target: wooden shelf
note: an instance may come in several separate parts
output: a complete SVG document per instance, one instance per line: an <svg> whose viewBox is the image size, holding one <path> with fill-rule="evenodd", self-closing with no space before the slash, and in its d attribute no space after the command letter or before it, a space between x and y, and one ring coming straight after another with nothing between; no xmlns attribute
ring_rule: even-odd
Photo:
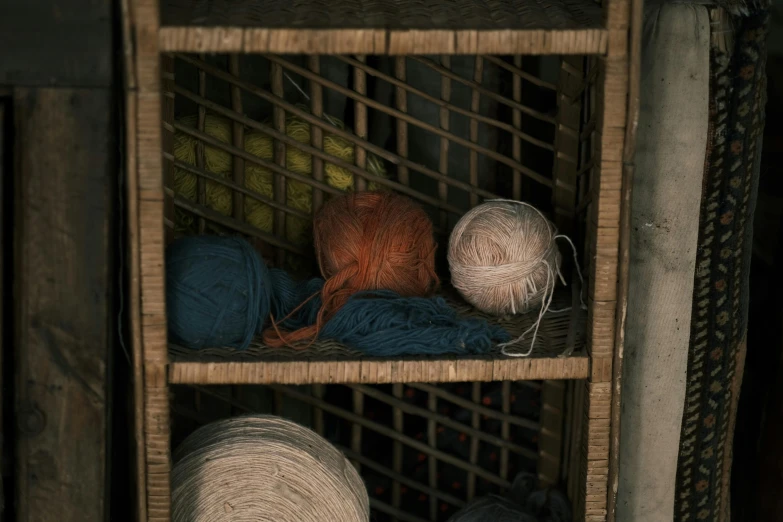
<svg viewBox="0 0 783 522"><path fill-rule="evenodd" d="M407 357L396 359L368 358L334 341L319 341L306 351L270 348L256 342L246 351L225 348L207 349L196 352L174 345L169 345L169 382L185 384L274 384L456 382L479 381L561 379L581 379L589 376L589 360L584 350L586 311L578 310L547 314L541 324L533 353L528 357L511 357L501 354L499 350L483 355L427 357ZM494 321L515 336L526 330L538 314L531 313ZM488 318L449 293L446 297L461 314ZM571 289L561 289L555 296L552 308L561 309L570 305ZM525 351L529 345L524 342L510 351Z"/></svg>
<svg viewBox="0 0 783 522"><path fill-rule="evenodd" d="M602 25L602 11L600 5L591 0L548 0L545 4L534 0L487 0L483 2L468 0L261 0L161 0L160 50L166 52L294 53L319 54L595 54L607 52L607 32Z"/></svg>
<svg viewBox="0 0 783 522"><path fill-rule="evenodd" d="M543 357L534 355L527 358L510 358L498 354L497 358L490 357L408 358L393 360L368 359L288 360L270 360L257 356L243 357L227 352L222 360L197 360L183 356L174 347L169 372L169 382L179 384L274 384L359 383L373 384L390 383L492 381L510 380L583 379L589 376L589 359L583 352L567 357Z"/></svg>

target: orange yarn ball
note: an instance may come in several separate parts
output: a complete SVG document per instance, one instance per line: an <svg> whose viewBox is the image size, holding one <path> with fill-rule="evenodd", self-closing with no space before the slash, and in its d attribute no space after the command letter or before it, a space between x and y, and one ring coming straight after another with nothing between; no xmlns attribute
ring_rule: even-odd
<svg viewBox="0 0 783 522"><path fill-rule="evenodd" d="M265 342L273 347L314 340L322 324L327 321L347 302L351 295L361 291L390 290L404 296L428 296L437 289L439 282L435 269L435 245L432 223L423 209L407 197L388 192L368 192L345 193L328 201L315 216L313 230L316 256L321 273L326 280L321 292L322 306L319 312L317 324L285 335L271 328L265 335Z"/></svg>

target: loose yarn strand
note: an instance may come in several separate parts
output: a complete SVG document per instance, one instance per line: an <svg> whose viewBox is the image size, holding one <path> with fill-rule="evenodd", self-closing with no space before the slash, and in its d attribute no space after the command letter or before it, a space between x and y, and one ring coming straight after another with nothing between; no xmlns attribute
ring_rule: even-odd
<svg viewBox="0 0 783 522"><path fill-rule="evenodd" d="M579 264L577 250L572 240L567 236L563 234L550 234L551 241L555 241L558 239L565 239L571 247L576 270L582 289L584 286L584 279ZM540 217L548 222L541 211L529 203L519 201L503 199L492 199L485 202L502 202L522 205L533 209ZM570 311L572 306L560 309L549 309L548 312L559 313ZM557 274L564 286L568 285L559 267L557 267ZM580 290L580 302L582 310L587 308L582 293ZM551 271L550 265L544 260L542 260L549 268ZM547 286L548 288L549 275L547 277ZM552 290L554 292L554 285Z"/></svg>
<svg viewBox="0 0 783 522"><path fill-rule="evenodd" d="M559 234L554 236L554 240L561 239L565 239L570 245L572 249L575 266L581 287L579 296L580 300L581 309L586 310L587 308L583 298L584 280L579 264L576 247L571 239L567 235ZM550 311L554 313L570 311L573 308L571 306L561 309L551 309ZM562 274L558 267L558 272L564 285L567 285L563 278Z"/></svg>
<svg viewBox="0 0 783 522"><path fill-rule="evenodd" d="M309 348L317 339L317 333L310 341L307 345L303 346L292 343L278 327L291 318L298 312L304 308L308 303L321 294L320 290L312 294L289 312L287 315L278 321L276 321L273 312L269 314L271 325L278 337L287 345L297 349L303 350ZM321 320L320 315L317 319L316 327L320 332L320 324Z"/></svg>
<svg viewBox="0 0 783 522"><path fill-rule="evenodd" d="M283 72L284 76L305 99L309 102L311 101L311 98L295 80L286 72ZM343 128L339 121L335 118L325 113L321 114L329 123L338 128Z"/></svg>
<svg viewBox="0 0 783 522"><path fill-rule="evenodd" d="M549 264L546 260L541 260L547 267L547 280L545 290L545 294L539 314L534 324L522 333L517 339L497 345L501 348L501 354L512 357L528 357L532 352L534 348L540 324L544 316L549 310L554 295L555 283L555 279L554 272ZM531 330L533 330L533 337L529 349L523 353L508 352L506 348L522 341ZM552 283L550 288L550 279Z"/></svg>

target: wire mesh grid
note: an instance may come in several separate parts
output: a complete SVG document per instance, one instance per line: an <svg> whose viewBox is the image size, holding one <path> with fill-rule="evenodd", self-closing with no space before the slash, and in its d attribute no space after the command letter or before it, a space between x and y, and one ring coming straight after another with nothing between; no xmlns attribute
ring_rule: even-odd
<svg viewBox="0 0 783 522"><path fill-rule="evenodd" d="M596 75L584 57L415 56L399 57L360 56L194 55L177 54L164 56L164 173L167 197L165 217L168 241L181 234L239 234L249 237L270 265L282 266L300 277L316 274L310 234L312 216L326 200L347 190L390 189L406 195L420 203L432 218L439 245L446 245L450 230L465 211L487 199L507 198L532 202L583 250L592 163L587 140L595 120L582 121L582 104ZM440 274L448 274L443 246L437 256ZM570 344L580 315L563 327L571 329ZM574 270L567 255L564 274Z"/></svg>
<svg viewBox="0 0 783 522"><path fill-rule="evenodd" d="M560 133L578 135L579 130L558 118L558 60L514 57L347 57L213 56L178 55L165 78L165 94L170 100L166 129L194 145L195 157L186 157L175 147L166 151L168 183L174 206L190 214L202 234L209 223L258 238L289 254L304 255L306 246L286 235L286 221L307 220L325 199L346 189L389 188L419 201L432 215L439 237L443 239L462 213L485 199L501 197L531 201L547 211L576 205L575 187L570 187L572 201L554 201L556 163L566 161L576 166L578 158L555 150ZM264 221L264 229L248 225L249 208L258 204L271 208L273 226ZM174 172L180 177L199 180L196 194L174 190ZM249 152L248 136L258 135L264 154ZM215 208L218 191L231 193L230 204ZM324 141L347 148L345 155L335 156L336 145L324 151ZM261 176L265 194L253 189L252 176ZM308 194L304 202L290 196L300 188ZM212 167L220 159L220 173ZM220 128L210 132L209 122ZM346 176L352 183L335 180Z"/></svg>

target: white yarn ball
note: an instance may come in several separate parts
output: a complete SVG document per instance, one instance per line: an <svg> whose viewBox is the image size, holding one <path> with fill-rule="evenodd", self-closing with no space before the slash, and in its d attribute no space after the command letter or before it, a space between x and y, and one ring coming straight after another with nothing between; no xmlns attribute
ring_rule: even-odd
<svg viewBox="0 0 783 522"><path fill-rule="evenodd" d="M366 489L356 470L340 451L310 429L278 417L262 415L251 415L222 420L200 428L190 435L175 452L175 463L172 473L172 522L369 522L369 501Z"/></svg>
<svg viewBox="0 0 783 522"><path fill-rule="evenodd" d="M555 226L534 207L525 203L502 200L494 200L475 207L461 218L450 236L448 254L452 285L458 290L465 300L480 310L498 316L527 312L532 309L541 307L543 301L551 296L559 274L561 258L556 242L557 231Z"/></svg>

